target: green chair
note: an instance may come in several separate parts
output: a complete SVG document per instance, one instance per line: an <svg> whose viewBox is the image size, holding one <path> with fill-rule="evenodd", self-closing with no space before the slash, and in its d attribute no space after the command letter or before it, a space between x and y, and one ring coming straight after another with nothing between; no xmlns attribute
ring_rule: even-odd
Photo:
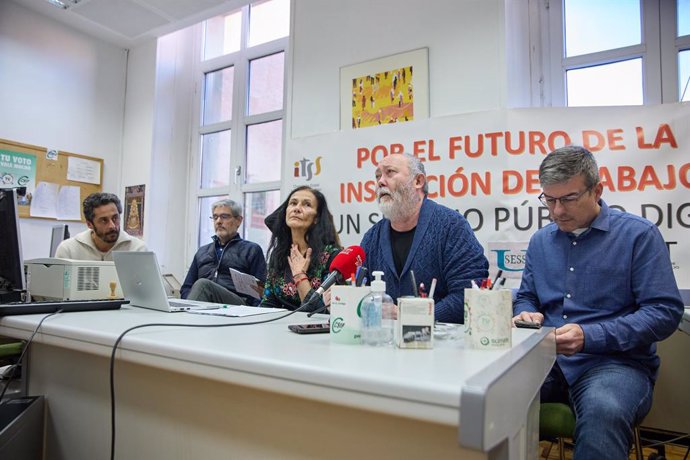
<svg viewBox="0 0 690 460"><path fill-rule="evenodd" d="M560 460L565 460L564 442L564 438L573 438L575 430L575 415L572 410L567 404L559 403L540 403L540 421L539 425L540 439L544 439L558 442ZM637 460L643 460L643 456L640 439L639 426L634 427L634 442L635 452ZM551 446L545 456L548 457Z"/></svg>
<svg viewBox="0 0 690 460"><path fill-rule="evenodd" d="M12 342L10 343L0 344L0 359L3 359L18 356L22 353L23 342Z"/></svg>

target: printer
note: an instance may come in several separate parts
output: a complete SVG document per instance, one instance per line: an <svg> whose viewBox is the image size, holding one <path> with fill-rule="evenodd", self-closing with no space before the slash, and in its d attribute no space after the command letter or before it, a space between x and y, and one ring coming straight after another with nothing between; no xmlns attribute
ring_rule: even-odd
<svg viewBox="0 0 690 460"><path fill-rule="evenodd" d="M86 300L116 298L123 297L114 262L110 261L94 261L53 258L39 258L24 261L28 292L34 300Z"/></svg>

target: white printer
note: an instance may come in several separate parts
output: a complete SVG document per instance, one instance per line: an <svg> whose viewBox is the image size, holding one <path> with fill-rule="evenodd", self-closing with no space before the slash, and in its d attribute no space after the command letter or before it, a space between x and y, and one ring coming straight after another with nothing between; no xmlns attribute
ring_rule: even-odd
<svg viewBox="0 0 690 460"><path fill-rule="evenodd" d="M83 300L117 298L123 297L114 262L110 261L93 261L53 258L38 258L24 261L28 291L34 300Z"/></svg>

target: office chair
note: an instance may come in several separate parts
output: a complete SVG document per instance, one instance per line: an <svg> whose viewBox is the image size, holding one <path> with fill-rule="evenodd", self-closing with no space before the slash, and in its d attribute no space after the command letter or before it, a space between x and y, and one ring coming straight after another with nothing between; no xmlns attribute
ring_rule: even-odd
<svg viewBox="0 0 690 460"><path fill-rule="evenodd" d="M16 342L4 343L0 344L0 360L16 357L20 355L22 351L23 344L20 340L20 342Z"/></svg>
<svg viewBox="0 0 690 460"><path fill-rule="evenodd" d="M552 442L546 455L547 459L554 440L557 440L559 448L559 460L565 460L564 445L564 438L573 438L575 429L575 415L571 408L567 404L559 403L540 403L540 420L539 427L540 439L545 439ZM634 432L634 443L636 459L643 460L643 455L641 445L639 427L635 425Z"/></svg>

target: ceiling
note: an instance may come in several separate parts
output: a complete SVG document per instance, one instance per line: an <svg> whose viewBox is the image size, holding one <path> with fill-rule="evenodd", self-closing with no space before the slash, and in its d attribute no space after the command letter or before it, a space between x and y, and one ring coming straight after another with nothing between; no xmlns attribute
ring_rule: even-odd
<svg viewBox="0 0 690 460"><path fill-rule="evenodd" d="M247 0L63 0L69 7L65 9L51 5L47 0L11 0L18 4L63 23L73 28L121 47L130 49L144 42L191 25L218 14L226 12L245 4Z"/></svg>

